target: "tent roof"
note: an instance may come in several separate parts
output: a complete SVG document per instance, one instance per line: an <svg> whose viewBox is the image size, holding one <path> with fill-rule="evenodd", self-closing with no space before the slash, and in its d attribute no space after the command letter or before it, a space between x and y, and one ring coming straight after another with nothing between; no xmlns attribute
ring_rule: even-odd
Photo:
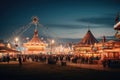
<svg viewBox="0 0 120 80"><path fill-rule="evenodd" d="M42 43L43 43L41 39L39 39L38 35L38 31L39 30L35 29L33 38L28 42L27 43L28 44L34 44L39 43L37 44ZM26 43L25 43L25 44L26 44Z"/></svg>
<svg viewBox="0 0 120 80"><path fill-rule="evenodd" d="M94 37L90 30L88 30L88 31L84 37L78 44L89 45L93 45L94 43L98 43L97 39Z"/></svg>
<svg viewBox="0 0 120 80"><path fill-rule="evenodd" d="M116 30L120 30L120 22L118 22L118 23L114 25L114 29Z"/></svg>
<svg viewBox="0 0 120 80"><path fill-rule="evenodd" d="M21 52L16 50L3 46L0 46L0 52L4 52L2 53L9 52Z"/></svg>

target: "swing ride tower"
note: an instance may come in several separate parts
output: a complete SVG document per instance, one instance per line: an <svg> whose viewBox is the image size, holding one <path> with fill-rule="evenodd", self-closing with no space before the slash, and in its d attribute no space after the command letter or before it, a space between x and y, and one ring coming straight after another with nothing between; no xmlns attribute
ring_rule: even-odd
<svg viewBox="0 0 120 80"><path fill-rule="evenodd" d="M38 33L37 24L38 26L38 18L37 17L33 17L32 23L35 25L34 34L32 38L32 39L22 45L26 48L25 53L26 54L36 54L45 53L46 44L39 38Z"/></svg>

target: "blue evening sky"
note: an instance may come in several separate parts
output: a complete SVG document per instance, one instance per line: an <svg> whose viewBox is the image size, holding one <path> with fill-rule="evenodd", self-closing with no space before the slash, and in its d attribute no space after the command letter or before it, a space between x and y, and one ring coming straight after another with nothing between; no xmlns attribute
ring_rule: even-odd
<svg viewBox="0 0 120 80"><path fill-rule="evenodd" d="M118 0L0 0L0 39L7 39L11 36L15 34L13 33L18 30L19 32L20 27L21 27L30 23L33 16L35 16L39 17L39 22L43 25L49 29L46 33L51 33L49 31L55 32L53 33L57 35L56 36L63 38L67 38L78 39L83 37L86 33L88 29L88 26L97 39L104 35L107 36L113 36L115 32L113 28L113 27L115 23L115 19L117 12L120 12L120 1ZM29 33L33 34L33 33L32 29Z"/></svg>

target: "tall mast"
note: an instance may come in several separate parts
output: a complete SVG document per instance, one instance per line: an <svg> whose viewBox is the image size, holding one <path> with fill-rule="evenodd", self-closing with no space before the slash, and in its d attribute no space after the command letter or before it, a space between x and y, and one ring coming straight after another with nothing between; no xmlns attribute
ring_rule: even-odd
<svg viewBox="0 0 120 80"><path fill-rule="evenodd" d="M38 17L33 17L33 21L32 22L35 26L35 30L37 30L38 21Z"/></svg>

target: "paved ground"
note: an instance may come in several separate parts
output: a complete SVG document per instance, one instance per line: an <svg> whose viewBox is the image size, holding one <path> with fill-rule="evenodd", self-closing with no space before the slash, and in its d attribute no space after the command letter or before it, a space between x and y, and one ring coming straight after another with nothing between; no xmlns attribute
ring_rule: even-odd
<svg viewBox="0 0 120 80"><path fill-rule="evenodd" d="M102 64L83 64L77 63L79 64L73 63L67 63L67 65L75 67L83 68L88 69L100 70L107 71L116 72L120 72L120 68L108 68L107 65L105 69Z"/></svg>
<svg viewBox="0 0 120 80"><path fill-rule="evenodd" d="M68 65L66 66L57 65L53 65L42 63L38 63L34 62L30 63L23 63L23 65L21 66L18 65L18 62L10 62L9 64L5 63L0 63L0 80L81 80L79 79L84 80L109 80L107 79L112 80L119 80L120 78L120 72L118 71L111 71L97 70L89 69L85 69L78 67L73 67Z"/></svg>

